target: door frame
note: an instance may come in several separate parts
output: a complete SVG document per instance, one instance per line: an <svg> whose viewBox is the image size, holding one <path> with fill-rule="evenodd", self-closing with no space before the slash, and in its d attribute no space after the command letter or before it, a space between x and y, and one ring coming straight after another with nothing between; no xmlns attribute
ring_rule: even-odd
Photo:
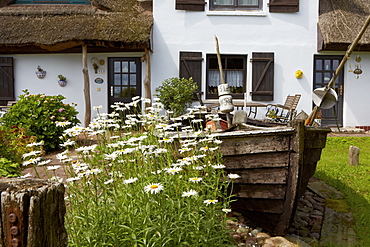
<svg viewBox="0 0 370 247"><path fill-rule="evenodd" d="M133 97L137 96L142 97L142 63L140 57L108 57L108 81L107 85L108 107L108 112L112 112L113 109L110 106L116 102L120 102L127 103L131 102ZM130 93L129 97L117 97L117 92L122 93L124 88L127 88ZM122 62L127 62L128 67L128 71L122 71ZM115 69L115 63L119 62L121 65L119 70ZM131 70L132 62L136 63L135 64L135 70L133 71ZM127 78L127 84L123 83L122 80L123 77ZM131 88L136 88L135 92L131 92ZM135 77L135 84L130 83ZM119 81L118 83L117 79L118 79L117 75L121 75ZM134 77L131 76L134 75ZM121 90L118 89L121 88Z"/></svg>
<svg viewBox="0 0 370 247"><path fill-rule="evenodd" d="M343 55L314 55L313 64L313 89L326 86L329 82L343 58ZM344 90L344 70L341 70L334 84L333 88L336 92L338 96L338 100L334 107L329 109L320 109L322 117L321 121L321 125L324 126L333 127L337 126L337 121L339 127L343 127L343 112Z"/></svg>

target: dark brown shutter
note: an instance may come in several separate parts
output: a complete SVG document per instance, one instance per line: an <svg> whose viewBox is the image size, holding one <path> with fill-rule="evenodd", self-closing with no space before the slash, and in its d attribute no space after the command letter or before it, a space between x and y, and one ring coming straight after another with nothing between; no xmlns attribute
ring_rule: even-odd
<svg viewBox="0 0 370 247"><path fill-rule="evenodd" d="M274 87L274 53L252 53L252 100L259 101L272 101L274 97L273 93Z"/></svg>
<svg viewBox="0 0 370 247"><path fill-rule="evenodd" d="M202 56L202 52L180 52L180 60L179 77L182 78L189 79L191 76L193 79L193 81L197 82L198 87L197 92L201 93L202 75L202 63L203 59Z"/></svg>
<svg viewBox="0 0 370 247"><path fill-rule="evenodd" d="M269 12L299 12L299 0L270 0L268 6L269 4Z"/></svg>
<svg viewBox="0 0 370 247"><path fill-rule="evenodd" d="M0 105L6 105L7 101L11 101L14 100L14 83L13 62L13 58L11 57L0 57Z"/></svg>
<svg viewBox="0 0 370 247"><path fill-rule="evenodd" d="M204 11L205 9L205 5L207 3L203 0L176 0L176 5L175 9L178 10L183 10L200 11Z"/></svg>

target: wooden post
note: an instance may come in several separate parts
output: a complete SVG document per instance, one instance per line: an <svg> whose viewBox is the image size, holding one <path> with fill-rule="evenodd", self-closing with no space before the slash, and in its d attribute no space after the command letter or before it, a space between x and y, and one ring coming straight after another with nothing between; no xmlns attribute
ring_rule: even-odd
<svg viewBox="0 0 370 247"><path fill-rule="evenodd" d="M348 161L349 165L354 166L358 166L359 162L359 160L360 148L359 148L355 146L350 146L349 151L348 157Z"/></svg>
<svg viewBox="0 0 370 247"><path fill-rule="evenodd" d="M150 53L149 49L146 48L145 50L145 54L142 58L142 62L146 61L146 68L145 66L146 75L143 84L144 84L145 94L145 98L151 99L151 68L150 57Z"/></svg>
<svg viewBox="0 0 370 247"><path fill-rule="evenodd" d="M18 178L14 179L0 179L1 202L0 205L1 213L0 236L0 247L11 247L15 246L20 247L36 247L40 246L47 247L65 247L69 244L66 230L64 226L64 217L66 210L64 199L65 188L63 184L51 181L39 179L23 179Z"/></svg>
<svg viewBox="0 0 370 247"><path fill-rule="evenodd" d="M91 120L91 105L90 88L90 84L88 71L87 60L87 46L85 43L82 47L82 58L83 70L82 70L84 78L84 90L83 88L85 103L85 107L84 126L86 127L90 124Z"/></svg>
<svg viewBox="0 0 370 247"><path fill-rule="evenodd" d="M223 72L221 57L220 53L218 40L217 36L215 36L216 48L217 57L218 61L219 70L221 81L222 84L226 84ZM230 128L232 124L232 120L230 114L230 112L225 112L226 116L229 129Z"/></svg>

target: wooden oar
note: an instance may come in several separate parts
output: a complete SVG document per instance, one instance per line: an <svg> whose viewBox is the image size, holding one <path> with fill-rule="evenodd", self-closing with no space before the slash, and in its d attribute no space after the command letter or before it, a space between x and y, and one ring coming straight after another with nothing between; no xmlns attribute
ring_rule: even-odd
<svg viewBox="0 0 370 247"><path fill-rule="evenodd" d="M219 70L222 84L226 84L225 79L223 74L223 70L222 66L221 57L219 49L219 45L217 36L215 36L216 48L217 57L218 61ZM231 112L227 112L226 115L228 126L230 128L232 124L230 113Z"/></svg>
<svg viewBox="0 0 370 247"><path fill-rule="evenodd" d="M306 119L305 124L308 125L312 125L317 115L318 111L322 104L325 98L325 96L331 87L333 87L336 79L343 68L345 64L349 59L351 54L366 30L370 23L370 15L369 15L363 26L361 30L353 42L349 47L346 52L346 53L327 86L324 87L325 92L322 97L321 104L318 106L316 105L308 118Z"/></svg>

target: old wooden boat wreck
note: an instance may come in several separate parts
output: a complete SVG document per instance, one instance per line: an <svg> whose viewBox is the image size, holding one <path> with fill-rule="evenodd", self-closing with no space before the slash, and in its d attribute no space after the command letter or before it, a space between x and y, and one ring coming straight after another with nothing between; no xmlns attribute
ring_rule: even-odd
<svg viewBox="0 0 370 247"><path fill-rule="evenodd" d="M309 180L315 173L316 165L320 158L322 150L325 146L327 135L331 129L305 126L302 121L293 121L290 126L281 127L259 128L255 130L242 130L216 133L223 142L221 148L227 173L240 174L241 178L235 180L233 193L236 200L232 205L233 210L241 213L274 235L284 235L288 232L294 216L299 198L304 194Z"/></svg>

